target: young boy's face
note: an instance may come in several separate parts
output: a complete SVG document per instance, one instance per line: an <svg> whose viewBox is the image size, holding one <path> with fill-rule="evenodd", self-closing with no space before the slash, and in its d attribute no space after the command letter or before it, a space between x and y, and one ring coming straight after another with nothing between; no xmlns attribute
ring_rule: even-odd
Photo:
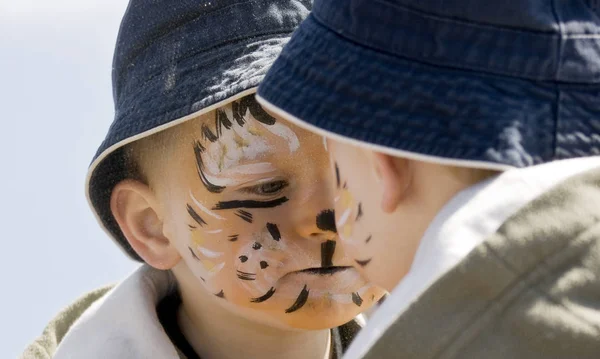
<svg viewBox="0 0 600 359"><path fill-rule="evenodd" d="M252 97L247 97L181 125L179 136L164 167L166 171L154 189L165 208L164 230L201 286L214 295L216 299L246 310L263 312L269 321L300 328L323 328L338 325L348 321L377 301L384 292L365 281L354 266L354 257L348 257L338 242L333 211L333 180L323 138L271 117L262 110Z"/></svg>

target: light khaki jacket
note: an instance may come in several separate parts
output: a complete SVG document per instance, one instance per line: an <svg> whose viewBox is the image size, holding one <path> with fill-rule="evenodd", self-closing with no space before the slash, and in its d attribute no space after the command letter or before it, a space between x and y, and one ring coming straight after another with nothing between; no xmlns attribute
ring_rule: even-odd
<svg viewBox="0 0 600 359"><path fill-rule="evenodd" d="M600 359L600 168L571 178L536 199L506 221L497 232L474 250L457 266L437 281L396 320L367 353L364 359L401 358L405 359L454 358L466 359L471 358L501 359L508 358L547 359L551 358Z"/></svg>

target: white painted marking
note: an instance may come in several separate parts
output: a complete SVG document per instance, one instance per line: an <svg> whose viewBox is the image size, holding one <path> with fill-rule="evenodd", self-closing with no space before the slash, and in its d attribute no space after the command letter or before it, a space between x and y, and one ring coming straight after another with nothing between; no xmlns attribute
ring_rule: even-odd
<svg viewBox="0 0 600 359"><path fill-rule="evenodd" d="M346 209L346 210L341 216L339 219L339 221L337 221L336 226L339 228L343 227L345 225L349 218L351 213L351 209Z"/></svg>
<svg viewBox="0 0 600 359"><path fill-rule="evenodd" d="M200 203L194 196L191 190L189 191L189 195L192 200L197 207L203 212L214 218L222 220L224 220L224 218L211 211Z"/></svg>
<svg viewBox="0 0 600 359"><path fill-rule="evenodd" d="M290 152L294 152L299 149L300 145L299 139L294 131L287 126L280 123L276 123L272 125L265 125L261 123L265 129L277 136L287 141L289 148Z"/></svg>
<svg viewBox="0 0 600 359"><path fill-rule="evenodd" d="M198 246L197 245L197 250L201 252L205 257L211 258L215 258L219 257L223 255L223 252L218 252L210 250L204 247Z"/></svg>

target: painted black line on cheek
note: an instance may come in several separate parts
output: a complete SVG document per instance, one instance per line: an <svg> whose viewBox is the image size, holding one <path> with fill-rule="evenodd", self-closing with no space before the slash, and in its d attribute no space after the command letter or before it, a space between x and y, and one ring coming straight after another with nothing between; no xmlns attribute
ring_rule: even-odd
<svg viewBox="0 0 600 359"><path fill-rule="evenodd" d="M280 231L279 230L276 224L268 223L267 222L266 226L270 234L275 241L280 241L281 237Z"/></svg>
<svg viewBox="0 0 600 359"><path fill-rule="evenodd" d="M252 247L254 250L258 250L262 248L262 245L260 243L256 242L255 242Z"/></svg>
<svg viewBox="0 0 600 359"><path fill-rule="evenodd" d="M245 221L249 223L253 223L253 215L250 213L246 211L242 210L238 210L235 214L239 217Z"/></svg>
<svg viewBox="0 0 600 359"><path fill-rule="evenodd" d="M275 288L271 287L263 296L256 298L251 299L251 302L256 303L260 303L265 301L272 297L276 290Z"/></svg>
<svg viewBox="0 0 600 359"><path fill-rule="evenodd" d="M341 183L340 179L340 175L339 168L337 163L335 163L335 167L336 183L338 188L340 187L340 183Z"/></svg>
<svg viewBox="0 0 600 359"><path fill-rule="evenodd" d="M260 264L261 269L265 269L269 266L267 262L265 261L261 261Z"/></svg>
<svg viewBox="0 0 600 359"><path fill-rule="evenodd" d="M200 260L199 258L192 249L191 247L188 247L189 250L194 259L199 260Z"/></svg>
<svg viewBox="0 0 600 359"><path fill-rule="evenodd" d="M238 240L239 235L237 234L233 235L230 235L228 238L228 239L230 242L234 242Z"/></svg>
<svg viewBox="0 0 600 359"><path fill-rule="evenodd" d="M188 204L187 203L186 207L188 214L201 226L203 226L207 224L193 208Z"/></svg>
<svg viewBox="0 0 600 359"><path fill-rule="evenodd" d="M237 270L237 277L242 280L246 280L251 281L255 280L256 274L254 273L250 273Z"/></svg>
<svg viewBox="0 0 600 359"><path fill-rule="evenodd" d="M372 235L369 235L365 241L365 243L369 243L371 241L372 237Z"/></svg>
<svg viewBox="0 0 600 359"><path fill-rule="evenodd" d="M331 240L328 240L322 243L321 244L321 267L325 267L324 268L333 266L332 260L335 250L336 246L336 242Z"/></svg>
<svg viewBox="0 0 600 359"><path fill-rule="evenodd" d="M224 298L223 299L225 298L224 291L222 290L218 293L214 295L218 297L220 298Z"/></svg>
<svg viewBox="0 0 600 359"><path fill-rule="evenodd" d="M215 210L238 209L239 208L272 208L281 205L289 200L287 197L283 197L269 201L242 200L238 200L218 202L212 209Z"/></svg>
<svg viewBox="0 0 600 359"><path fill-rule="evenodd" d="M243 263L245 263L248 259L248 257L244 255L243 255L239 257L240 261Z"/></svg>
<svg viewBox="0 0 600 359"><path fill-rule="evenodd" d="M357 221L363 216L362 203L361 201L358 205L358 211L355 221Z"/></svg>
<svg viewBox="0 0 600 359"><path fill-rule="evenodd" d="M354 292L353 294L352 292L352 300L354 303L355 304L360 307L362 305L363 301L363 300L360 296L358 292Z"/></svg>
<svg viewBox="0 0 600 359"><path fill-rule="evenodd" d="M329 209L328 210L324 210L317 215L316 220L316 224L319 229L325 231L329 231L337 234L337 231L335 221L335 215L333 210Z"/></svg>
<svg viewBox="0 0 600 359"><path fill-rule="evenodd" d="M355 262L361 266L361 267L365 267L367 265L371 262L372 258L370 258L366 260L356 260L355 258Z"/></svg>
<svg viewBox="0 0 600 359"><path fill-rule="evenodd" d="M298 296L295 302L292 306L285 310L285 313L291 313L298 310L303 307L306 303L309 295L309 289L308 291L307 286L306 284Z"/></svg>

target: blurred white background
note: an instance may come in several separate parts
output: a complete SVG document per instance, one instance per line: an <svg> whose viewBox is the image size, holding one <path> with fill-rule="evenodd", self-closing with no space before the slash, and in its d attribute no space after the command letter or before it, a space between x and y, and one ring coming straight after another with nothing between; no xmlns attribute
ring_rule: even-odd
<svg viewBox="0 0 600 359"><path fill-rule="evenodd" d="M99 227L87 205L84 194L84 179L88 165L112 120L113 111L111 81L112 54L120 20L127 5L127 0L0 0L0 196L0 228L2 239L0 259L0 358L16 358L26 345L40 334L47 322L63 307L85 292L105 284L117 281L133 270L136 264L126 259Z"/></svg>

